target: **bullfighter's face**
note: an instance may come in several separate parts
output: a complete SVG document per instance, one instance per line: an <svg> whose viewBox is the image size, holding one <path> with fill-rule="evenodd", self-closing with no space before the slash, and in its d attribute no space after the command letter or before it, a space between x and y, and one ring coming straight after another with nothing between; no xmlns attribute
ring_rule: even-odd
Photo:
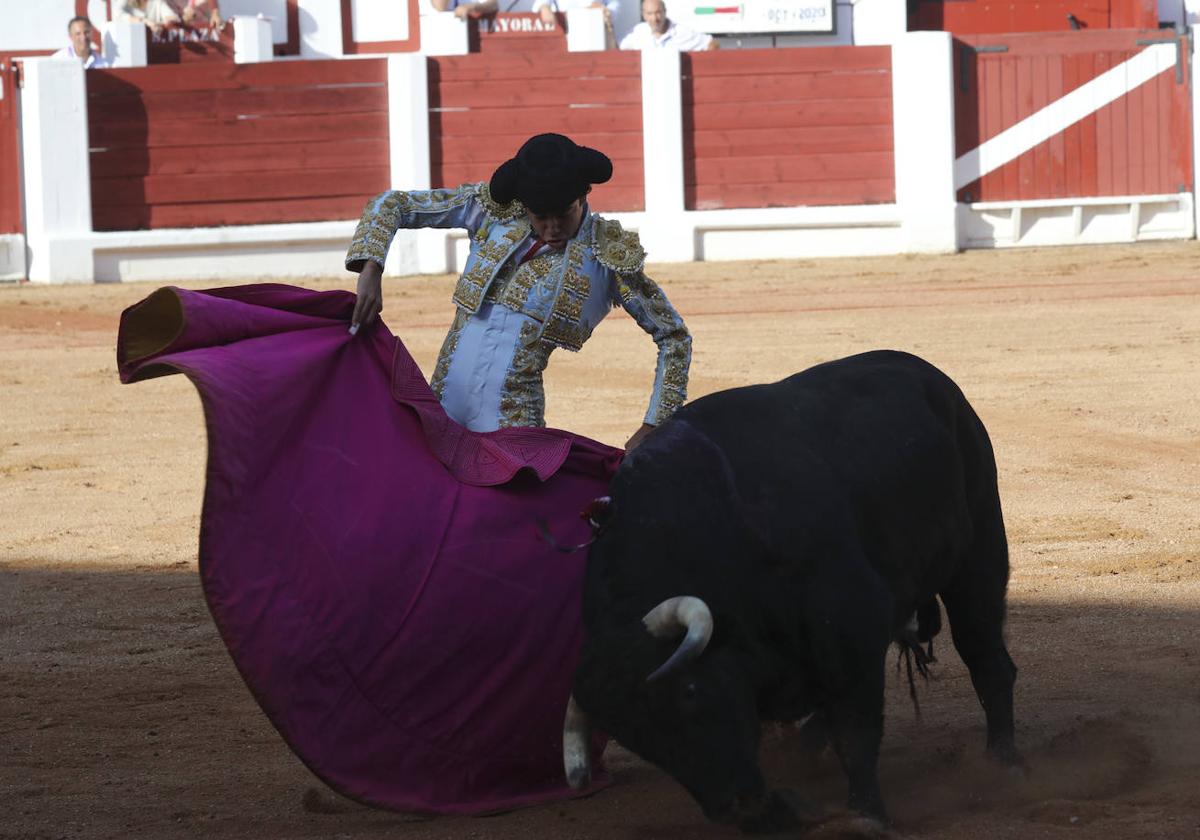
<svg viewBox="0 0 1200 840"><path fill-rule="evenodd" d="M570 239L574 237L581 225L584 211L584 198L574 200L566 209L549 213L537 213L527 210L527 217L536 235L556 251L562 251Z"/></svg>

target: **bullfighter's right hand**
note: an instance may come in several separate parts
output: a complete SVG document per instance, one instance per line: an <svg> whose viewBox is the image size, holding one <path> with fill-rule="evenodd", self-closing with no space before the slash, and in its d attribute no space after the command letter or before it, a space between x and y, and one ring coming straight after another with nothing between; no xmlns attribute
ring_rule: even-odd
<svg viewBox="0 0 1200 840"><path fill-rule="evenodd" d="M372 260L367 260L360 271L357 286L357 297L349 331L352 335L357 333L360 327L368 325L378 316L382 309L382 265Z"/></svg>

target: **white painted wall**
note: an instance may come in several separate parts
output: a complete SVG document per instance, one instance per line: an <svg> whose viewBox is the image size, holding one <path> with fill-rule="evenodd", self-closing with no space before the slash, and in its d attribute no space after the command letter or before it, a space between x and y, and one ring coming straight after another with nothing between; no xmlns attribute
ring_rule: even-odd
<svg viewBox="0 0 1200 840"><path fill-rule="evenodd" d="M227 18L242 16L255 17L260 15L270 23L271 33L271 43L276 44L284 44L287 40L287 15L286 0L221 0L220 6L222 14Z"/></svg>
<svg viewBox="0 0 1200 840"><path fill-rule="evenodd" d="M892 81L896 201L903 221L906 250L917 252L953 252L957 247L954 159L955 154L952 37L947 32L912 32L898 38L892 48Z"/></svg>
<svg viewBox="0 0 1200 840"><path fill-rule="evenodd" d="M1200 0L1186 0L1186 24L1190 28L1192 51L1189 67L1192 68L1192 125L1193 147L1193 189L1194 231L1200 236L1200 81L1196 77L1196 64L1200 59Z"/></svg>
<svg viewBox="0 0 1200 840"><path fill-rule="evenodd" d="M70 45L67 30L68 21L75 16L75 3L71 0L0 0L0 51L11 51L57 49Z"/></svg>
<svg viewBox="0 0 1200 840"><path fill-rule="evenodd" d="M351 0L353 40L357 42L371 42L405 40L409 37L408 14L408 6L406 2L380 2L380 0Z"/></svg>
<svg viewBox="0 0 1200 840"><path fill-rule="evenodd" d="M341 0L298 0L298 9L300 40L300 53L302 58L334 58L343 56L341 21Z"/></svg>
<svg viewBox="0 0 1200 840"><path fill-rule="evenodd" d="M265 19L255 17L241 16L233 19L234 31L234 62L240 64L267 62L272 61L274 57L271 26Z"/></svg>
<svg viewBox="0 0 1200 840"><path fill-rule="evenodd" d="M25 61L21 111L26 236L30 254L29 279L33 282L91 282L93 277L90 255L85 250L59 247L58 237L65 235L87 235L92 229L86 98L83 67L79 62L41 58Z"/></svg>

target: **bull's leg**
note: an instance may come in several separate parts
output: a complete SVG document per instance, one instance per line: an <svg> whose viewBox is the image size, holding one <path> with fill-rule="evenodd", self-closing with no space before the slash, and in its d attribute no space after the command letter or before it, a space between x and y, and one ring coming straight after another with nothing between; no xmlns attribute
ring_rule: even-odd
<svg viewBox="0 0 1200 840"><path fill-rule="evenodd" d="M863 684L849 696L831 702L828 715L833 745L849 781L848 807L886 824L887 818L879 786L877 769L880 745L883 731L883 684L884 662L881 655L878 662L865 673Z"/></svg>
<svg viewBox="0 0 1200 840"><path fill-rule="evenodd" d="M1003 635L1008 568L1007 549L998 504L994 518L979 529L973 554L951 585L941 593L948 615L955 647L969 670L976 693L985 711L987 723L987 748L991 754L1010 765L1018 765L1021 760L1015 744L1014 728L1013 691L1017 670L1005 646Z"/></svg>

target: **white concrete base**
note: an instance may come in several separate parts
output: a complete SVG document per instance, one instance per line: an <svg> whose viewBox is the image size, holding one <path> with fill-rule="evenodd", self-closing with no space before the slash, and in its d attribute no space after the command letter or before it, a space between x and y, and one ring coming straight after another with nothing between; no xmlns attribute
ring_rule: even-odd
<svg viewBox="0 0 1200 840"><path fill-rule="evenodd" d="M25 279L25 240L22 234L0 234L0 281L19 281Z"/></svg>
<svg viewBox="0 0 1200 840"><path fill-rule="evenodd" d="M240 16L233 18L234 32L234 61L238 64L258 63L272 61L274 57L271 26L270 22L260 15L259 17Z"/></svg>
<svg viewBox="0 0 1200 840"><path fill-rule="evenodd" d="M1189 239L1195 236L1195 211L1191 193L1010 202L983 202L959 205L959 225L962 248L974 248L1113 243L1168 239Z"/></svg>
<svg viewBox="0 0 1200 840"><path fill-rule="evenodd" d="M644 213L605 213L605 218L617 220L627 229L638 231L650 263L763 259L794 259L902 253L909 250L896 205L845 206L718 210L685 212L670 220L667 228ZM460 273L465 266L469 245L465 232L455 230L421 231L429 237L427 247L440 254L443 248L452 254L444 272Z"/></svg>
<svg viewBox="0 0 1200 840"><path fill-rule="evenodd" d="M121 232L103 232L57 237L49 244L53 252L71 254L74 264L91 267L87 277L71 277L78 282L157 281L243 279L247 281L342 275L346 249L355 228L356 221Z"/></svg>

